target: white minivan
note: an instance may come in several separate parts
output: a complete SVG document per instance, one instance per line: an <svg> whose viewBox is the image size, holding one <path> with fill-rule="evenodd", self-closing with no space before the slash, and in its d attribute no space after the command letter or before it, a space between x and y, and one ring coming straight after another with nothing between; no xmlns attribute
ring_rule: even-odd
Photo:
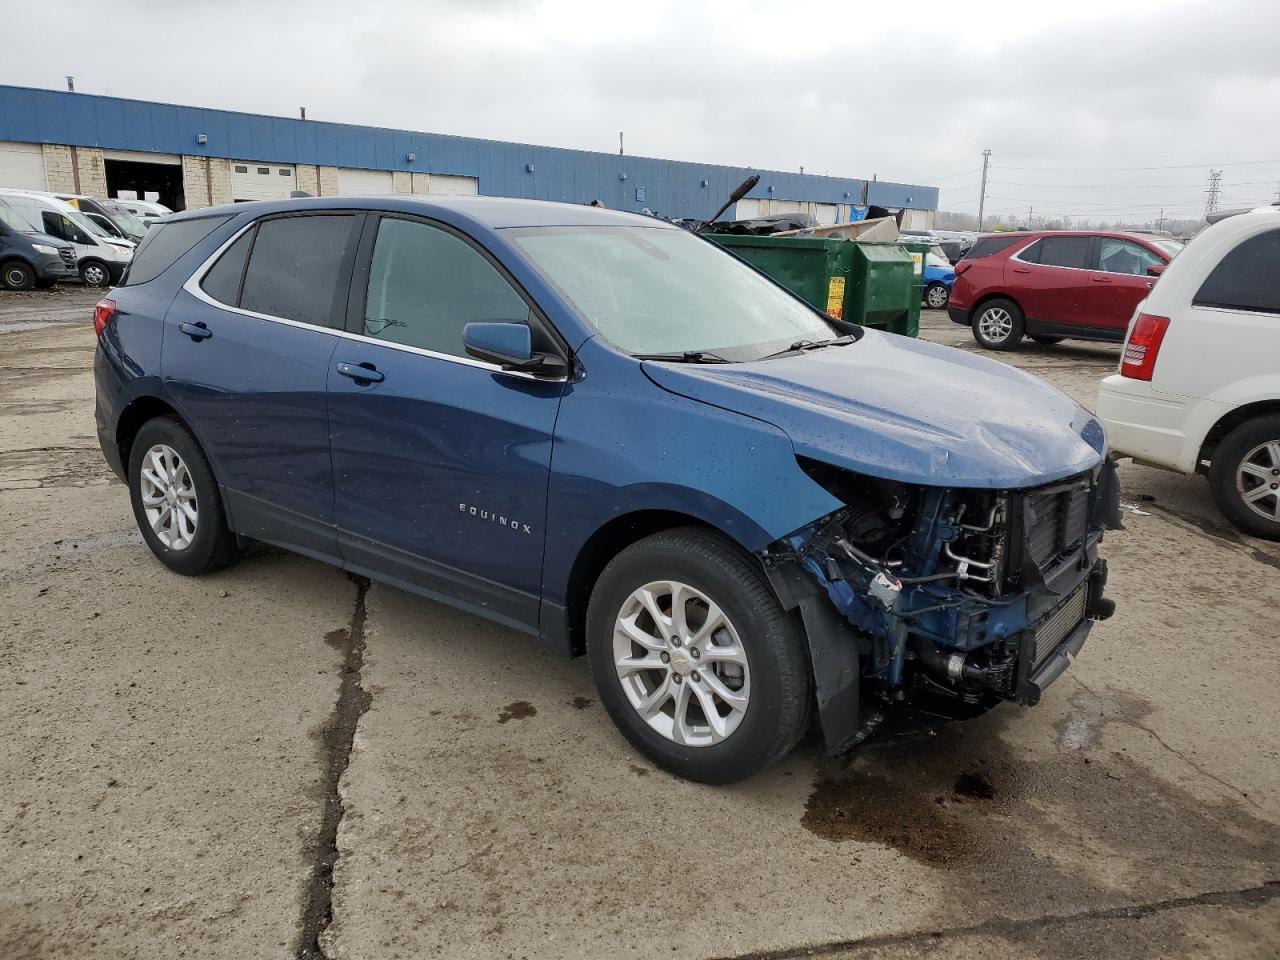
<svg viewBox="0 0 1280 960"><path fill-rule="evenodd" d="M1119 371L1102 382L1096 406L1114 452L1139 462L1186 473L1206 473L1214 499L1225 516L1243 531L1270 539L1280 539L1280 203L1224 218L1204 229L1171 261L1131 321Z"/></svg>
<svg viewBox="0 0 1280 960"><path fill-rule="evenodd" d="M80 277L89 286L104 287L118 282L131 260L135 246L132 241L111 236L77 209L49 194L20 190L0 190L0 197L8 208L31 224L34 229L69 243L75 249Z"/></svg>

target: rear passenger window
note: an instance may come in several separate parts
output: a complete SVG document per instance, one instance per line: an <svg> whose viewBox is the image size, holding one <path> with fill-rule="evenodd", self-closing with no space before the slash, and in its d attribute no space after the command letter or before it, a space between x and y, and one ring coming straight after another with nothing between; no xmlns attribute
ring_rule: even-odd
<svg viewBox="0 0 1280 960"><path fill-rule="evenodd" d="M229 306L238 306L241 279L253 236L253 229L243 234L229 247L208 272L201 283L202 289L213 298Z"/></svg>
<svg viewBox="0 0 1280 960"><path fill-rule="evenodd" d="M333 322L334 293L339 285L341 267L356 218L349 215L310 215L267 220L260 223L245 273L239 304L243 309L310 324L340 326L342 321Z"/></svg>
<svg viewBox="0 0 1280 960"><path fill-rule="evenodd" d="M1019 254L1018 258L1027 262L1046 265L1084 269L1090 267L1089 258L1092 241L1090 237L1057 236L1043 238L1026 251Z"/></svg>
<svg viewBox="0 0 1280 960"><path fill-rule="evenodd" d="M1280 230L1272 230L1246 240L1228 253L1209 275L1193 299L1193 305L1280 314Z"/></svg>
<svg viewBox="0 0 1280 960"><path fill-rule="evenodd" d="M983 237L978 239L973 245L963 259L979 259L991 256L1008 248L1016 243L1022 242L1024 238L1018 234L1009 234L1011 235Z"/></svg>
<svg viewBox="0 0 1280 960"><path fill-rule="evenodd" d="M158 276L218 227L226 223L230 216L202 218L155 224L147 232L136 251L122 282L126 286L145 283Z"/></svg>
<svg viewBox="0 0 1280 960"><path fill-rule="evenodd" d="M469 244L453 234L420 222L386 218L380 223L372 257L362 333L373 338L464 357L462 334L465 324L478 321L523 321L529 317L528 305L491 263Z"/></svg>

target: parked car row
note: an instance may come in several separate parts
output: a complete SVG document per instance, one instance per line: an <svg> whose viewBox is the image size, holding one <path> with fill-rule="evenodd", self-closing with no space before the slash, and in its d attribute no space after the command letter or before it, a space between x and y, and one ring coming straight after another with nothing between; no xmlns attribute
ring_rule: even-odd
<svg viewBox="0 0 1280 960"><path fill-rule="evenodd" d="M136 222L139 238L147 229L127 211L112 209L116 203L92 198L12 189L0 189L0 282L9 289L29 289L76 278L91 286L104 287L119 281L132 258L137 242L122 234ZM96 218L107 218L111 230Z"/></svg>

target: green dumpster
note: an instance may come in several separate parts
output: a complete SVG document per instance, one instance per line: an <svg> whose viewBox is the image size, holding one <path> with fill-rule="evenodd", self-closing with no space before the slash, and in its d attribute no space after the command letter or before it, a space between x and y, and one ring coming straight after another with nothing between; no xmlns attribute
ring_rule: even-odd
<svg viewBox="0 0 1280 960"><path fill-rule="evenodd" d="M802 299L833 317L912 337L918 333L919 290L915 288L912 258L899 244L859 243L843 239L710 234L708 238L744 259ZM917 298L912 313L912 296Z"/></svg>
<svg viewBox="0 0 1280 960"><path fill-rule="evenodd" d="M933 245L934 241L912 242L904 239L899 241L899 245L908 251L912 256L914 263L913 267L914 271L913 281L915 292L911 307L912 315L911 326L918 331L919 317L924 294L924 278L923 269L926 255Z"/></svg>

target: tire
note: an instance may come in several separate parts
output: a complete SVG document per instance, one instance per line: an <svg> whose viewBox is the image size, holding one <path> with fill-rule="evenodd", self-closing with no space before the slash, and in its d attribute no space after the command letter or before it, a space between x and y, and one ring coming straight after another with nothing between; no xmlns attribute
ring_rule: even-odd
<svg viewBox="0 0 1280 960"><path fill-rule="evenodd" d="M794 619L782 610L761 572L732 544L715 534L694 527L657 533L626 548L605 567L593 589L587 615L587 653L602 705L631 744L659 767L684 778L710 784L732 783L749 777L788 754L807 728L811 698L811 676L804 639ZM681 631L672 615L674 587L681 587L686 629ZM616 662L629 657L654 662L654 667L623 674ZM723 612L723 625L698 638L710 610L709 604ZM657 604L661 625L640 597L647 586ZM653 697L654 708L647 719L635 701ZM717 714L719 733L703 708L705 703ZM744 701L737 709L719 695L723 693ZM656 635L668 632L681 636L680 645ZM684 725L675 720L683 697ZM630 633L617 626L630 619ZM643 636L646 646L631 638Z"/></svg>
<svg viewBox="0 0 1280 960"><path fill-rule="evenodd" d="M80 277L86 285L92 287L108 287L111 282L110 271L102 262L94 260L89 260L80 265Z"/></svg>
<svg viewBox="0 0 1280 960"><path fill-rule="evenodd" d="M1280 540L1280 414L1259 416L1236 427L1221 441L1213 452L1208 478L1212 495L1222 513L1238 528L1255 536L1272 540ZM1252 501L1246 500L1246 496L1261 489L1265 490Z"/></svg>
<svg viewBox="0 0 1280 960"><path fill-rule="evenodd" d="M975 340L984 348L997 351L1005 351L1015 348L1022 337L1024 330L1024 318L1022 312L1012 300L997 298L986 302L975 313L972 322L972 329Z"/></svg>
<svg viewBox="0 0 1280 960"><path fill-rule="evenodd" d="M225 512L213 473L201 448L189 431L176 419L163 417L150 420L141 427L132 444L128 467L130 496L137 525L151 551L169 569L182 575L196 576L228 566L238 558L236 538L227 526ZM194 524L187 519L175 524L175 504L186 503L195 514ZM147 512L149 506L158 512L155 524ZM169 453L161 453L157 464L154 452L163 449ZM154 501L158 491L161 497L157 504L143 501ZM155 482L148 477L158 477L162 483Z"/></svg>
<svg viewBox="0 0 1280 960"><path fill-rule="evenodd" d="M1030 339L1039 344L1046 345L1053 345L1061 342L1067 338L1058 336L1030 335Z"/></svg>
<svg viewBox="0 0 1280 960"><path fill-rule="evenodd" d="M949 289L945 284L935 281L927 286L924 296L926 305L931 309L945 309L949 301Z"/></svg>
<svg viewBox="0 0 1280 960"><path fill-rule="evenodd" d="M11 260L0 266L0 280L5 288L16 290L31 290L35 283L35 274L33 269L27 264L21 261Z"/></svg>

